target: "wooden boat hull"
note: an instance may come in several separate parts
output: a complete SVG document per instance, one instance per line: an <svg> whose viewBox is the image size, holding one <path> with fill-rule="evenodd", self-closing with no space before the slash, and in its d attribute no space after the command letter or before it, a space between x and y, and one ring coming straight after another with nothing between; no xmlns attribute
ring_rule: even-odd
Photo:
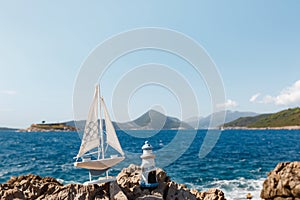
<svg viewBox="0 0 300 200"><path fill-rule="evenodd" d="M122 161L126 158L124 157L114 157L110 158L107 158L99 160L91 160L79 162L75 162L74 165L75 167L88 169L95 170L106 170Z"/></svg>

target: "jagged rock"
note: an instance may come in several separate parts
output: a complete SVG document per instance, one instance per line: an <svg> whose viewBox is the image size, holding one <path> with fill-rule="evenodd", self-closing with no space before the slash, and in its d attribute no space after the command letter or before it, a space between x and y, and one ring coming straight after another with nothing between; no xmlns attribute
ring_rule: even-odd
<svg viewBox="0 0 300 200"><path fill-rule="evenodd" d="M116 181L114 181L110 183L110 199L113 200L127 200L127 198L125 194L123 192L119 186Z"/></svg>
<svg viewBox="0 0 300 200"><path fill-rule="evenodd" d="M30 174L25 176L12 177L8 180L6 184L0 184L0 193L1 199L34 199L38 200L45 199L51 200L62 199L109 199L107 185L88 185L88 186L76 184L70 184L64 186L55 179L50 177L42 177Z"/></svg>
<svg viewBox="0 0 300 200"><path fill-rule="evenodd" d="M1 199L13 200L16 199L25 199L25 197L24 193L16 188L12 188L14 189L10 189L3 193L1 193Z"/></svg>
<svg viewBox="0 0 300 200"><path fill-rule="evenodd" d="M140 167L135 165L130 165L129 167L122 170L117 177L117 180L109 183L89 185L73 184L63 185L55 179L50 177L42 177L30 174L31 175L13 177L4 184L0 184L0 195L1 199L6 199L10 200L19 199L33 199L40 200L45 199L49 200L64 199L91 200L89 199L102 200L106 200L110 199L115 200L131 200L135 199L142 200L184 199L195 200L225 200L224 195L222 191L215 189L210 190L207 192L199 192L196 190L190 190L184 184L180 184L170 181L170 177L163 170L158 168L156 172L158 183L158 188L144 189L140 187L139 183L141 172ZM294 192L298 192L296 186Z"/></svg>
<svg viewBox="0 0 300 200"><path fill-rule="evenodd" d="M167 183L165 182L159 182L159 183L158 187L154 189L151 193L151 194L159 196L164 196L165 193L167 193Z"/></svg>
<svg viewBox="0 0 300 200"><path fill-rule="evenodd" d="M215 200L225 200L224 193L217 189L213 189L206 192L201 193L196 190L191 191L183 184L179 184L170 181L170 177L167 176L166 172L159 168L156 169L157 180L159 184L157 188L149 190L150 189L141 189L139 185L140 176L141 174L141 170L139 166L131 165L129 167L122 170L117 177L117 182L122 190L129 200L134 199L182 199Z"/></svg>
<svg viewBox="0 0 300 200"><path fill-rule="evenodd" d="M263 184L263 188L260 195L262 199L271 200L279 200L296 199L300 199L300 162L283 162L285 163L281 163L277 164L277 165L273 171L269 172L267 179L265 180Z"/></svg>
<svg viewBox="0 0 300 200"><path fill-rule="evenodd" d="M221 190L213 188L211 190L210 188L207 192L203 192L203 200L225 200L224 194Z"/></svg>
<svg viewBox="0 0 300 200"><path fill-rule="evenodd" d="M161 168L157 168L156 173L157 177L157 181L160 183L165 182L169 182L170 180L170 179L167 175L165 171L164 172Z"/></svg>
<svg viewBox="0 0 300 200"><path fill-rule="evenodd" d="M182 187L182 185L178 185L177 183L173 182L169 182L167 186L168 188L167 194L166 197L167 200L179 199L196 200L196 196L189 191L190 190L185 187Z"/></svg>
<svg viewBox="0 0 300 200"><path fill-rule="evenodd" d="M132 164L127 168L125 168L118 174L117 178L117 182L120 187L127 197L129 199L135 199L143 194L140 188L139 187L137 188L136 186L139 186L139 183L141 171L140 167Z"/></svg>
<svg viewBox="0 0 300 200"><path fill-rule="evenodd" d="M141 188L137 185L136 185L130 190L134 196L141 196L145 194L147 194L149 193L145 191L144 193Z"/></svg>

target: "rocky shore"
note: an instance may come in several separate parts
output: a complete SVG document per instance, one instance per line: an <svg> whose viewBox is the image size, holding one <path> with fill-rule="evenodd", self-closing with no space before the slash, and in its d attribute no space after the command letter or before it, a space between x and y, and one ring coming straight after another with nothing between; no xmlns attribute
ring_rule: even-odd
<svg viewBox="0 0 300 200"><path fill-rule="evenodd" d="M287 162L283 163L280 163L269 173L267 178L264 182L263 184L263 188L260 195L262 199L269 200L300 200L300 162Z"/></svg>
<svg viewBox="0 0 300 200"><path fill-rule="evenodd" d="M39 200L44 199L54 200L59 199L69 199L88 200L92 199L101 200L106 200L110 199L115 200L164 200L184 199L195 200L225 200L225 195L221 190L215 189L210 189L205 192L201 192L194 189L189 189L183 184L179 184L171 180L164 170L158 168L156 175L159 184L157 188L151 189L144 189L139 186L140 174L140 170L139 166L131 165L127 168L124 168L118 175L116 181L108 183L89 185L73 184L63 185L55 179L50 177L42 177L32 174L23 176L13 177L5 183L0 185L0 199L6 199L10 200L19 199L35 199ZM263 200L300 200L300 162L286 162L280 163L269 173L267 178L263 184L263 188L260 195ZM250 199L251 194L248 194Z"/></svg>
<svg viewBox="0 0 300 200"><path fill-rule="evenodd" d="M63 185L55 179L50 177L42 177L30 174L23 176L13 177L5 183L0 185L0 195L1 199L6 199L10 200L15 199L37 199L35 200L44 199L52 200L61 199L73 199L88 200L92 199L101 200L106 200L110 199L115 200L164 200L162 199L171 200L177 199L179 200L183 199L196 200L226 200L223 192L217 189L211 189L205 192L200 192L193 189L189 189L183 184L179 184L172 181L162 169L157 169L157 179L159 183L158 187L154 189L144 189L139 186L140 172L140 167L131 164L128 168L124 168L118 175L116 181L108 183L89 185L73 184Z"/></svg>

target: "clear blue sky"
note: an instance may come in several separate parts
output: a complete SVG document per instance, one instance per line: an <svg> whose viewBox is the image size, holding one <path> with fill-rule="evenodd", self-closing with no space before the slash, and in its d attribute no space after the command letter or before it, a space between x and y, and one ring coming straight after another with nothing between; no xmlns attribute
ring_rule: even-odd
<svg viewBox="0 0 300 200"><path fill-rule="evenodd" d="M259 1L181 1L177 4L172 1L113 1L17 1L0 1L0 126L23 127L45 120L51 122L73 119L72 99L74 84L82 63L92 50L106 39L121 32L140 27L159 27L171 29L181 32L189 36L203 46L214 61L222 77L226 93L228 109L241 111L268 112L274 112L289 107L294 107L300 104L300 67L300 1ZM129 108L131 118L136 117L155 104L161 106L167 114L180 117L180 113L175 101L169 92L163 92L163 88L146 87L132 97ZM147 58L147 52L142 52L142 62L134 62L139 56L130 56L119 63L127 63L127 67L150 62L165 63L166 56L150 52ZM210 114L210 109L206 108L209 101L209 96L206 90L201 88L196 90L199 101L202 116ZM108 84L103 86L103 94L110 103L112 95L108 92L112 89ZM105 78L109 80L121 75L118 70L112 71ZM180 60L176 64L175 60L170 62L180 71ZM144 98L150 91L153 97L153 101ZM196 80L190 84L197 84ZM192 113L186 118L196 114Z"/></svg>

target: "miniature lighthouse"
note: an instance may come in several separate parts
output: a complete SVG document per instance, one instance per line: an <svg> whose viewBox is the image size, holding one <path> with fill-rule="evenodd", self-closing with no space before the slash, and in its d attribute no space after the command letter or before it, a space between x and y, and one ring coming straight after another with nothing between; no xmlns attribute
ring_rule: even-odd
<svg viewBox="0 0 300 200"><path fill-rule="evenodd" d="M156 169L154 160L155 156L152 151L152 146L146 141L144 145L142 147L143 153L141 156L142 161L141 170L142 173L141 174L140 186L143 187L150 188L157 187L158 185L156 175Z"/></svg>

